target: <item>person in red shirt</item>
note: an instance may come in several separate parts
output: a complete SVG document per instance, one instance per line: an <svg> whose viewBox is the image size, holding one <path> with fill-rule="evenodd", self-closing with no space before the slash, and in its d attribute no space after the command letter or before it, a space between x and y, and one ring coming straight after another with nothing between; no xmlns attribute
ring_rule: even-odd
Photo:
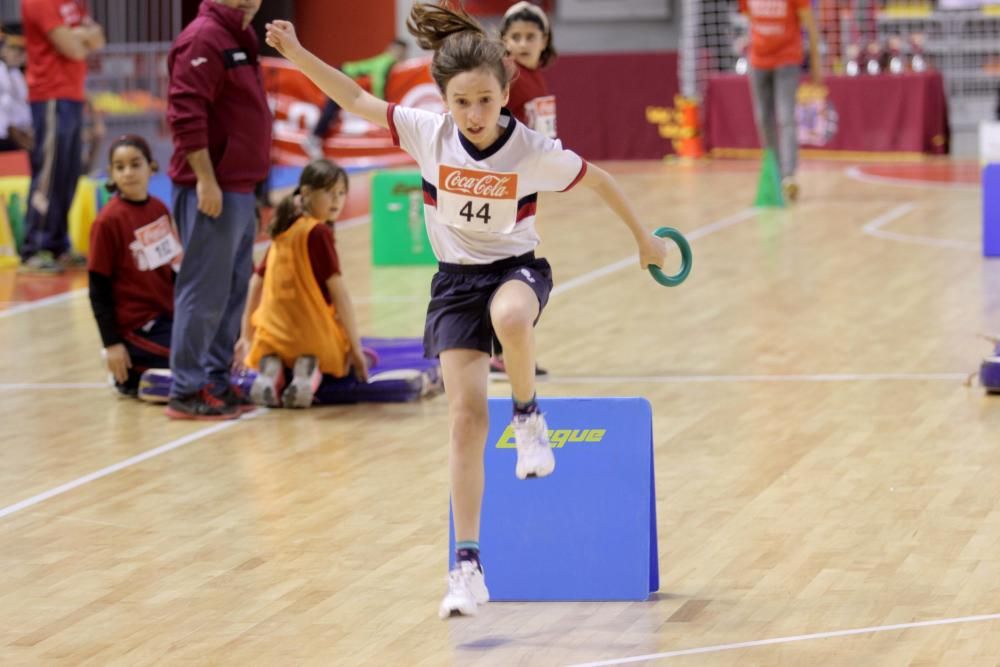
<svg viewBox="0 0 1000 667"><path fill-rule="evenodd" d="M551 26L545 13L539 6L522 0L514 4L505 12L500 30L500 37L516 65L517 74L511 83L507 107L516 118L530 128L551 138L557 138L555 97L549 93L542 70L554 60L557 54L554 46ZM494 352L490 361L490 378L502 380L507 378L502 348L499 340L494 340ZM548 376L548 371L536 364L536 377Z"/></svg>
<svg viewBox="0 0 1000 667"><path fill-rule="evenodd" d="M202 0L197 17L183 30L172 45L168 56L169 81L167 119L175 146L168 173L173 183L173 209L186 255L175 287L175 314L171 353L172 386L166 414L173 419L232 419L253 405L231 381L230 372L250 275L255 232L255 185L266 179L270 168L272 118L265 94L259 56L259 43L251 24L262 0Z"/></svg>
<svg viewBox="0 0 1000 667"><path fill-rule="evenodd" d="M514 4L505 13L500 30L501 39L516 64L518 72L512 82L507 107L517 119L532 129L552 138L556 137L556 112L555 97L549 93L542 70L552 62L556 56L549 19L541 8L529 2L523 1Z"/></svg>
<svg viewBox="0 0 1000 667"><path fill-rule="evenodd" d="M109 181L106 187L116 195L102 208L91 229L90 254L88 265L90 301L102 340L107 367L121 393L135 396L142 372L151 368L168 368L174 300L174 279L181 257L181 247L168 210L163 202L148 194L149 179L158 166L152 159L149 145L141 136L127 135L115 140L109 151Z"/></svg>
<svg viewBox="0 0 1000 667"><path fill-rule="evenodd" d="M68 214L81 170L82 153L81 140L87 56L105 46L104 30L89 17L83 0L21 0L22 20L27 49L27 81L35 141L31 156L31 180L25 239L21 250L24 272L59 273L64 265L83 265L84 258L71 252L68 234Z"/></svg>
<svg viewBox="0 0 1000 667"><path fill-rule="evenodd" d="M802 28L806 29L809 36L809 62L812 80L815 85L822 85L821 63L819 56L819 36L814 16L808 0L740 0L740 11L748 16L751 36L750 47L750 79L754 105L754 111L762 146L773 151L778 160L785 197L792 201L798 199L799 187L795 177L798 159L797 130L795 120L796 97L804 54L803 49Z"/></svg>

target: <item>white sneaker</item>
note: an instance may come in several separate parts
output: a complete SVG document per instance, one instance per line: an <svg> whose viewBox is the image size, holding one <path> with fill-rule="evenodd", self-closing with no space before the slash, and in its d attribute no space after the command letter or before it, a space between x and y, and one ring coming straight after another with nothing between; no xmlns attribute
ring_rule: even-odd
<svg viewBox="0 0 1000 667"><path fill-rule="evenodd" d="M256 404L271 407L280 407L281 403L280 398L285 384L284 367L279 357L275 355L265 355L259 361L259 372L250 389L250 398Z"/></svg>
<svg viewBox="0 0 1000 667"><path fill-rule="evenodd" d="M448 575L448 590L439 607L439 615L442 620L454 615L473 616L477 614L478 605L487 603L489 599L489 594L485 584L484 571L472 561L465 560L458 562Z"/></svg>
<svg viewBox="0 0 1000 667"><path fill-rule="evenodd" d="M285 408L307 408L312 405L315 393L322 382L322 373L319 368L317 357L310 355L303 355L296 359L293 370L293 378L282 394L282 403Z"/></svg>
<svg viewBox="0 0 1000 667"><path fill-rule="evenodd" d="M514 430L517 449L517 460L515 472L517 478L522 480L531 477L544 477L552 473L555 467L555 461L548 435L547 425L540 411L525 415L516 415L511 422Z"/></svg>

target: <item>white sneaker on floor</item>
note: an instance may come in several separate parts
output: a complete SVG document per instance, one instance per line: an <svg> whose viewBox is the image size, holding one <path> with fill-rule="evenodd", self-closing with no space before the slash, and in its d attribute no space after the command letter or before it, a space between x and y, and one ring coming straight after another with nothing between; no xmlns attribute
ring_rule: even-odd
<svg viewBox="0 0 1000 667"><path fill-rule="evenodd" d="M275 355L265 355L259 361L259 372L250 389L250 398L256 404L271 407L280 407L282 391L285 384L284 367L279 357Z"/></svg>
<svg viewBox="0 0 1000 667"><path fill-rule="evenodd" d="M485 584L484 572L475 562L466 560L458 562L448 575L448 590L439 607L439 615L441 619L446 619L453 615L472 616L477 614L478 606L489 602L489 594Z"/></svg>
<svg viewBox="0 0 1000 667"><path fill-rule="evenodd" d="M285 408L307 408L312 405L314 396L322 380L322 373L319 368L317 357L310 355L304 355L297 358L293 370L293 378L282 394L282 403Z"/></svg>
<svg viewBox="0 0 1000 667"><path fill-rule="evenodd" d="M522 480L531 477L544 477L552 473L555 467L555 461L548 435L547 425L540 411L526 415L515 415L512 421L517 450L517 460L515 472L517 478Z"/></svg>

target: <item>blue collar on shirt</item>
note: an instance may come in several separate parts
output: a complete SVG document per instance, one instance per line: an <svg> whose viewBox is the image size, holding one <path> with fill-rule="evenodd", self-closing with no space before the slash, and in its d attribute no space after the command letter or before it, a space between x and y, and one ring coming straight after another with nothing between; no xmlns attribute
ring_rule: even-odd
<svg viewBox="0 0 1000 667"><path fill-rule="evenodd" d="M508 141L512 135L517 122L511 113L506 107L501 110L501 116L506 116L508 120L506 128L496 141L485 149L481 151L465 137L458 128L456 128L461 144L465 150L474 160L481 161L486 159L498 152Z"/></svg>

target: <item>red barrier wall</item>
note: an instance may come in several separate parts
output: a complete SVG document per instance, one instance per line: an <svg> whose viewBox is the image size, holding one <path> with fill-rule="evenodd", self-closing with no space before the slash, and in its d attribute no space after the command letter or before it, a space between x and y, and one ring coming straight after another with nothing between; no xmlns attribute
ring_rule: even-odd
<svg viewBox="0 0 1000 667"><path fill-rule="evenodd" d="M677 71L678 59L676 52L637 52L625 53L560 55L553 65L545 71L547 82L557 101L557 121L558 133L565 146L592 160L623 159L658 159L673 152L670 141L660 137L657 126L646 122L647 106L674 107L674 96L679 92Z"/></svg>
<svg viewBox="0 0 1000 667"><path fill-rule="evenodd" d="M296 27L304 45L326 62L337 65L347 61L361 60L381 53L396 36L395 21L396 0L366 0L362 2L334 0L296 0L295 7Z"/></svg>

